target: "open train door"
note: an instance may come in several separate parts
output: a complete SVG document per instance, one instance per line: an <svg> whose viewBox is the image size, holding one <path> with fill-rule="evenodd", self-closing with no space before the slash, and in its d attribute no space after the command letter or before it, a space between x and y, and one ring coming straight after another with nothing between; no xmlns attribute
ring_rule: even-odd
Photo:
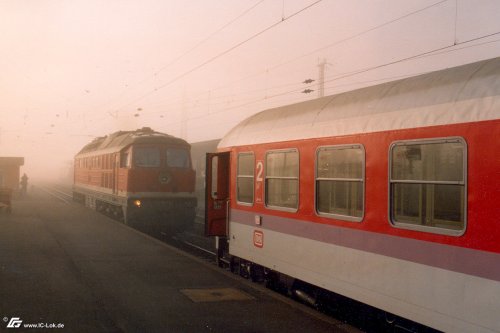
<svg viewBox="0 0 500 333"><path fill-rule="evenodd" d="M230 152L225 152L221 153L207 153L206 158L206 176L205 199L205 236L211 236L227 237L228 233L229 197L230 158Z"/></svg>

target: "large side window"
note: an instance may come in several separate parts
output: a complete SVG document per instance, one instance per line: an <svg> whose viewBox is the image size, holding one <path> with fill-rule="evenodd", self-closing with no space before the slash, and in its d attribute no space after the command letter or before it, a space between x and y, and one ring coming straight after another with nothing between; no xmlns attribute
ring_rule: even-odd
<svg viewBox="0 0 500 333"><path fill-rule="evenodd" d="M254 198L254 172L255 158L253 153L238 153L237 178L237 202L245 204L253 204Z"/></svg>
<svg viewBox="0 0 500 333"><path fill-rule="evenodd" d="M394 143L391 147L390 156L390 210L391 220L395 225L407 228L447 234L460 234L465 229L466 217L466 144L462 138L448 138L432 140L412 141L403 141Z"/></svg>
<svg viewBox="0 0 500 333"><path fill-rule="evenodd" d="M316 173L316 209L319 214L345 220L356 221L361 221L363 217L364 207L364 161L365 155L363 146L359 145L322 147L317 150Z"/></svg>
<svg viewBox="0 0 500 333"><path fill-rule="evenodd" d="M297 150L292 150L287 150L271 151L267 153L266 158L265 189L266 198L265 196L266 206L272 208L281 208L295 210L298 208L299 182L299 154Z"/></svg>

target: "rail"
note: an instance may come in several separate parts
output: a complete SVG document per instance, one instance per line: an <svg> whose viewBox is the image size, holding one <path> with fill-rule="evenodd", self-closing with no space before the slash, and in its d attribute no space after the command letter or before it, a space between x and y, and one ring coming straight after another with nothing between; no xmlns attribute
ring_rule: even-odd
<svg viewBox="0 0 500 333"><path fill-rule="evenodd" d="M72 194L66 192L66 190L62 190L58 189L54 186L45 185L41 185L37 188L63 202L68 204L72 202L73 198Z"/></svg>

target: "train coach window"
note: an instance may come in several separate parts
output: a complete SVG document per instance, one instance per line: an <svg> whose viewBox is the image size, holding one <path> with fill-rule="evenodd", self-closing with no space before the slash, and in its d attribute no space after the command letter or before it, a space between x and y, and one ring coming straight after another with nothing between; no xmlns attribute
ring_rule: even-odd
<svg viewBox="0 0 500 333"><path fill-rule="evenodd" d="M253 204L254 198L254 172L255 158L253 153L238 153L237 179L237 199L238 203L249 204Z"/></svg>
<svg viewBox="0 0 500 333"><path fill-rule="evenodd" d="M133 152L134 160L134 165L138 167L160 167L160 152L159 148L155 147L135 147Z"/></svg>
<svg viewBox="0 0 500 333"><path fill-rule="evenodd" d="M391 220L396 226L406 228L453 235L461 234L465 228L466 216L466 144L462 138L449 138L432 140L395 142L391 147L390 156L390 212Z"/></svg>
<svg viewBox="0 0 500 333"><path fill-rule="evenodd" d="M190 166L190 158L189 151L185 149L179 148L167 148L166 154L167 156L167 166L169 167L180 168L189 168Z"/></svg>
<svg viewBox="0 0 500 333"><path fill-rule="evenodd" d="M283 208L289 210L295 210L298 208L299 176L299 152L295 150L289 150L271 151L266 154L265 191L265 199L266 205L270 208Z"/></svg>
<svg viewBox="0 0 500 333"><path fill-rule="evenodd" d="M361 221L363 217L364 207L364 159L365 155L363 146L359 145L344 146L320 147L317 152L316 171L316 209L319 215L324 215L339 219L353 221Z"/></svg>

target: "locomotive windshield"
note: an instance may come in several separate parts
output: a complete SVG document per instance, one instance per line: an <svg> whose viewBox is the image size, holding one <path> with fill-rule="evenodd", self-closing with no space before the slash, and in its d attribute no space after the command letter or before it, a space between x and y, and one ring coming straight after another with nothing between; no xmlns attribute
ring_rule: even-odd
<svg viewBox="0 0 500 333"><path fill-rule="evenodd" d="M189 168L190 166L189 151L185 149L179 148L167 148L166 154L167 156L167 167L182 168Z"/></svg>
<svg viewBox="0 0 500 333"><path fill-rule="evenodd" d="M134 150L134 162L135 166L142 167L160 167L160 152L159 148L155 147L136 147Z"/></svg>

